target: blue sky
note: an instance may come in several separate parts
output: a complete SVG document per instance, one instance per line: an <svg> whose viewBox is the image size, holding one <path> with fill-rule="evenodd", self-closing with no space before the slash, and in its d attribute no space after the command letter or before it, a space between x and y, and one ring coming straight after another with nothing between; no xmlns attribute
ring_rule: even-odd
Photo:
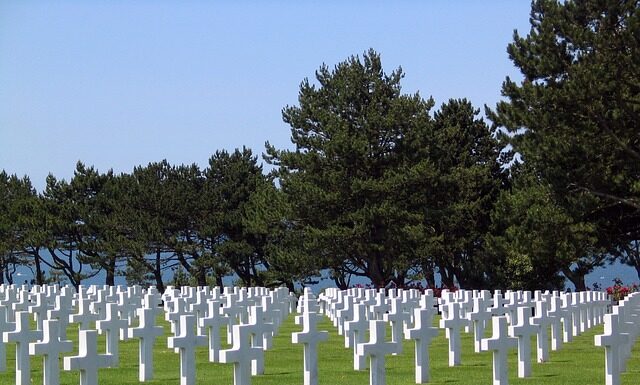
<svg viewBox="0 0 640 385"><path fill-rule="evenodd" d="M166 159L173 164L197 163L203 168L216 149L230 150L245 145L260 155L267 140L280 148L291 147L289 127L281 121L282 107L296 104L299 84L306 77L312 78L322 62L332 66L371 47L380 52L387 73L401 65L406 74L402 87L405 93L420 92L423 97L433 96L437 106L451 98L469 98L476 107L493 106L500 98L500 86L506 75L520 78L505 52L514 30L527 34L530 1L225 1L4 1L0 3L0 170L30 176L37 189L43 189L48 172L69 180L78 159L103 171L129 172L136 166Z"/></svg>

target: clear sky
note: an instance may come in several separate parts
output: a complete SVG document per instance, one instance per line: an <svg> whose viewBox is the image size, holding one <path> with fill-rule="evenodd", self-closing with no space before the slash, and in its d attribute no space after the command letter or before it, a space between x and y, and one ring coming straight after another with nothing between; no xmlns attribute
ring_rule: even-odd
<svg viewBox="0 0 640 385"><path fill-rule="evenodd" d="M387 73L401 65L406 74L403 85L404 93L420 92L423 97L433 96L438 106L450 98L469 98L476 107L493 106L500 98L500 86L506 75L520 78L505 52L515 30L527 35L530 1L335 1L45 1L5 0L0 3L0 170L30 176L37 190L42 190L48 173L69 180L78 159L103 171L129 172L136 166L166 159L173 164L196 163L205 168L209 157L218 149L232 150L245 145L260 156L267 140L279 148L291 147L289 127L281 121L282 107L296 104L299 84L306 77L313 78L314 72L323 62L331 66L371 47L380 52Z"/></svg>

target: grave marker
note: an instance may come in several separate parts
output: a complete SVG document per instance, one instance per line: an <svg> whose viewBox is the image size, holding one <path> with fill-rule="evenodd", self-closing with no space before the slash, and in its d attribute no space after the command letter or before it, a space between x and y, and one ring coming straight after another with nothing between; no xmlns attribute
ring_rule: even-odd
<svg viewBox="0 0 640 385"><path fill-rule="evenodd" d="M15 316L16 322L15 330L9 331L3 333L3 339L4 343L15 342L16 346L15 350L16 356L15 362L16 370L16 385L30 385L30 370L29 347L29 343L38 341L42 336L42 331L35 330L31 330L29 325L30 314L25 311L18 311Z"/></svg>
<svg viewBox="0 0 640 385"><path fill-rule="evenodd" d="M260 355L265 354L261 348L251 346L250 337L253 332L253 326L245 324L237 324L232 326L233 342L232 348L220 351L220 363L234 363L234 385L250 385L251 381L251 362Z"/></svg>
<svg viewBox="0 0 640 385"><path fill-rule="evenodd" d="M405 338L415 340L415 381L420 384L429 382L429 368L430 362L428 349L432 339L438 335L438 328L432 327L434 310L431 306L426 308L418 308L414 309L414 326L405 330Z"/></svg>
<svg viewBox="0 0 640 385"><path fill-rule="evenodd" d="M79 355L64 357L64 370L68 371L73 370L80 370L80 385L98 385L98 369L111 366L111 355L97 353L97 331L91 330L79 330Z"/></svg>
<svg viewBox="0 0 640 385"><path fill-rule="evenodd" d="M518 323L509 327L509 336L517 338L518 354L518 377L523 378L531 376L531 336L537 332L538 327L530 323L531 317L531 311L529 306L522 306L517 308L517 313Z"/></svg>
<svg viewBox="0 0 640 385"><path fill-rule="evenodd" d="M60 370L59 363L59 358L62 353L72 352L73 348L73 342L66 340L61 340L60 325L60 320L44 320L42 327L43 336L42 341L29 343L29 355L43 355L43 385L59 385L59 374Z"/></svg>
<svg viewBox="0 0 640 385"><path fill-rule="evenodd" d="M447 313L446 318L442 318L439 323L440 328L445 328L447 332L449 359L449 366L455 366L460 365L461 361L460 331L468 322L467 320L460 317L460 304L456 302L451 302L443 306Z"/></svg>
<svg viewBox="0 0 640 385"><path fill-rule="evenodd" d="M136 310L139 322L139 326L128 328L128 338L139 338L139 381L143 382L153 379L153 348L155 339L163 334L163 327L155 325L156 319L156 308L144 307Z"/></svg>
<svg viewBox="0 0 640 385"><path fill-rule="evenodd" d="M385 355L390 354L396 351L396 345L392 342L386 342L386 322L381 320L371 320L369 330L369 342L358 344L357 347L359 355L370 356L370 385L386 385L385 359Z"/></svg>
<svg viewBox="0 0 640 385"><path fill-rule="evenodd" d="M219 362L219 353L221 349L221 340L220 327L229 325L229 319L220 313L221 307L220 309L221 302L218 300L208 300L208 315L205 317L198 320L198 325L201 329L201 334L208 335L208 340L209 362Z"/></svg>
<svg viewBox="0 0 640 385"><path fill-rule="evenodd" d="M618 314L604 314L604 334L594 336L594 341L596 346L605 347L605 385L620 385L620 346L628 336L618 332L619 322Z"/></svg>
<svg viewBox="0 0 640 385"><path fill-rule="evenodd" d="M481 344L483 351L493 351L493 385L508 385L508 366L507 357L509 349L510 349L516 345L516 339L509 336L506 316L493 317L492 324L493 336L487 339L483 339ZM524 308L520 307L518 311Z"/></svg>
<svg viewBox="0 0 640 385"><path fill-rule="evenodd" d="M318 360L317 351L317 345L321 342L328 340L328 331L317 331L317 324L323 317L311 309L309 302L314 300L311 298L306 298L307 302L304 306L302 320L303 330L300 332L292 333L292 343L299 343L303 344L304 363L304 385L317 385L318 381L318 371L317 364Z"/></svg>
<svg viewBox="0 0 640 385"><path fill-rule="evenodd" d="M198 346L206 345L207 340L205 336L197 335L195 331L196 325L196 320L194 315L181 315L180 317L178 333L172 337L168 337L168 347L178 351L180 355L180 385L195 385L195 348Z"/></svg>

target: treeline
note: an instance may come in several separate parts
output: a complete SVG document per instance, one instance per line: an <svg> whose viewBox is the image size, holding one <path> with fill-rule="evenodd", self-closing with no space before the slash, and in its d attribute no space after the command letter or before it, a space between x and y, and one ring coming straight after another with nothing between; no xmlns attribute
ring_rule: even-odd
<svg viewBox="0 0 640 385"><path fill-rule="evenodd" d="M39 283L60 274L73 284L104 270L108 285L121 273L131 283L154 284L162 290L165 269L176 269L174 276L199 285L220 284L224 276L235 275L246 285L288 285L315 280L325 270L341 289L348 286L352 276L367 276L375 286L404 286L422 278L434 287L436 272L444 285L468 288L560 288L568 278L580 291L586 289L585 276L594 268L617 259L640 270L640 60L640 17L636 1L555 1L540 0L532 3L531 30L525 38L515 34L507 52L524 77L520 82L507 78L501 87L505 100L486 112L489 125L469 101L455 98L434 109L434 100L401 92L402 69L385 73L378 53L372 50L331 67L321 65L314 81L302 81L297 105L283 108L283 120L291 126L292 149L278 149L268 143L262 158L274 168L266 175L252 150L216 151L206 168L162 162L137 167L129 174L102 173L79 162L70 182L49 175L45 191L38 195L28 178L0 173L0 270L3 281L11 282L17 265L29 265Z"/></svg>

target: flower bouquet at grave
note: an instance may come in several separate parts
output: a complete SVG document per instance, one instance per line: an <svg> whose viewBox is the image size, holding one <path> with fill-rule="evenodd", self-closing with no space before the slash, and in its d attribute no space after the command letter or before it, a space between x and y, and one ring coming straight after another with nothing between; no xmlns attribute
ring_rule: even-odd
<svg viewBox="0 0 640 385"><path fill-rule="evenodd" d="M617 302L624 299L627 295L633 292L636 292L640 290L640 285L636 284L628 285L625 286L620 278L613 279L614 285L606 288L606 290L608 295L612 297L613 300Z"/></svg>

